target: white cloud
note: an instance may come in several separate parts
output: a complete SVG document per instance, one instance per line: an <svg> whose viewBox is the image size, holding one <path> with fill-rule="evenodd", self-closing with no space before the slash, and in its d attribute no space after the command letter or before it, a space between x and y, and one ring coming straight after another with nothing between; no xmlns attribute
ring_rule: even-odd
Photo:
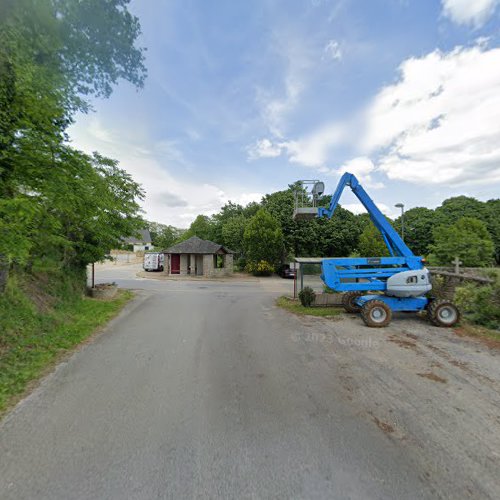
<svg viewBox="0 0 500 500"><path fill-rule="evenodd" d="M338 41L334 40L329 40L325 46L323 50L323 58L327 58L332 60L339 61L342 59L343 55L342 49Z"/></svg>
<svg viewBox="0 0 500 500"><path fill-rule="evenodd" d="M326 165L332 148L339 145L343 139L345 134L344 128L340 124L334 123L319 128L303 138L282 143L283 147L289 156L289 161L310 167L315 167L323 171L326 169Z"/></svg>
<svg viewBox="0 0 500 500"><path fill-rule="evenodd" d="M281 155L283 149L281 145L277 143L273 143L270 139L264 138L251 145L247 147L247 157L249 160L253 160L261 158L272 158L277 157Z"/></svg>
<svg viewBox="0 0 500 500"><path fill-rule="evenodd" d="M187 171L193 168L184 157L177 143L173 141L160 141L147 148L136 145L135 140L112 130L107 130L96 118L83 115L79 117L76 124L71 127L70 132L73 146L88 153L97 150L102 154L120 160L120 167L126 170L146 191L146 198L142 204L147 219L180 227L187 227L199 214L210 215L216 212L229 200L245 205L251 201L260 201L263 194L245 191L244 186L233 186L230 196L217 185L210 183L200 183L194 174L192 181L185 181L170 172L178 171L179 167Z"/></svg>
<svg viewBox="0 0 500 500"><path fill-rule="evenodd" d="M381 89L363 113L364 130L359 126L360 122L358 115L344 122L335 122L320 127L305 136L294 139L281 139L275 143L267 138L261 156L287 155L290 162L317 169L320 172L334 174L350 170L362 179L371 188L383 187L370 176L375 172L384 173L390 178L426 185L461 186L465 184L484 184L500 182L500 48L489 48L485 39L480 37L474 47L458 47L448 53L436 50L419 58L411 58L400 64L398 81ZM353 147L353 139L357 144L358 156L348 161L339 170L328 165L340 147Z"/></svg>
<svg viewBox="0 0 500 500"><path fill-rule="evenodd" d="M248 156L248 160L253 160L263 158L277 157L283 154L287 155L290 162L317 169L324 172L329 171L326 165L331 149L340 144L345 134L345 128L336 122L319 128L310 134L296 140L272 141L267 138L262 139L247 148Z"/></svg>
<svg viewBox="0 0 500 500"><path fill-rule="evenodd" d="M391 178L421 183L456 185L466 183L490 183L500 180L500 48L488 49L483 45L470 48L459 47L448 53L435 51L421 58L412 58L404 62L400 67L401 76L399 82L383 89L376 97L367 114L368 132L364 142L369 151L382 153L378 166Z"/></svg>
<svg viewBox="0 0 500 500"><path fill-rule="evenodd" d="M457 24L464 25L472 25L477 28L483 25L492 15L497 7L500 3L500 0L442 0L442 4L443 14Z"/></svg>
<svg viewBox="0 0 500 500"><path fill-rule="evenodd" d="M375 166L372 160L365 156L354 158L348 161L335 172L342 173L348 172L353 174L365 185L373 189L383 188L384 186L381 182L374 182L371 174L375 171Z"/></svg>
<svg viewBox="0 0 500 500"><path fill-rule="evenodd" d="M367 212L363 205L360 203L345 203L347 204L340 203L341 207L357 215L363 213ZM383 214L391 218L395 218L400 214L395 211L396 210L389 207L385 203L376 202L377 206Z"/></svg>
<svg viewBox="0 0 500 500"><path fill-rule="evenodd" d="M229 196L225 195L225 203L231 201L240 205L245 206L252 202L260 202L265 194L255 192L253 193L244 193L234 196Z"/></svg>

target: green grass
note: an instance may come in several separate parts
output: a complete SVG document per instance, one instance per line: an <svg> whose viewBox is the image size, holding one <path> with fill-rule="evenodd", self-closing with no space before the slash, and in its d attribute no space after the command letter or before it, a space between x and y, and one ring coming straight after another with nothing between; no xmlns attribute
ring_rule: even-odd
<svg viewBox="0 0 500 500"><path fill-rule="evenodd" d="M338 316L342 313L343 309L336 307L305 307L301 305L300 301L296 300L290 298L285 296L281 296L276 300L276 305L280 307L296 314L313 316L320 317L333 317Z"/></svg>
<svg viewBox="0 0 500 500"><path fill-rule="evenodd" d="M493 347L500 348L500 331L490 329L482 326L476 325L466 320L461 322L459 327L454 330L460 336L465 336L474 337L481 340L485 341L487 344L490 340L490 346Z"/></svg>
<svg viewBox="0 0 500 500"><path fill-rule="evenodd" d="M0 415L23 395L33 381L44 375L51 366L65 353L71 350L114 317L134 295L128 291L121 292L114 300L105 301L69 294L65 297L56 297L42 293L27 293L25 287L26 281L13 276L6 292L0 296Z"/></svg>

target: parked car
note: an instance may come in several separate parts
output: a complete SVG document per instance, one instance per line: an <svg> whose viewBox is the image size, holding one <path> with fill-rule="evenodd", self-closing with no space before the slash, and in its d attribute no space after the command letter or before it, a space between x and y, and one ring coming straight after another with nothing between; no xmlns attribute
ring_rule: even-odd
<svg viewBox="0 0 500 500"><path fill-rule="evenodd" d="M148 272L151 271L164 271L164 254L157 252L149 252L144 254L144 258L143 265L144 270Z"/></svg>
<svg viewBox="0 0 500 500"><path fill-rule="evenodd" d="M283 264L280 269L279 275L283 278L286 279L294 279L296 276L297 271L296 269L291 267L290 264Z"/></svg>

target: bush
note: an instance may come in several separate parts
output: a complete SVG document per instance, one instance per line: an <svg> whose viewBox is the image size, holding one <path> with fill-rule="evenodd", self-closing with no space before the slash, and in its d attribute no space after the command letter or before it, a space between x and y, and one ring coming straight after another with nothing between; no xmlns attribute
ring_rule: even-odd
<svg viewBox="0 0 500 500"><path fill-rule="evenodd" d="M246 270L247 265L247 261L245 257L239 257L234 263L234 271L242 271Z"/></svg>
<svg viewBox="0 0 500 500"><path fill-rule="evenodd" d="M500 281L488 286L480 286L470 283L464 285L457 289L455 296L455 301L462 310L465 316L473 322L493 329L500 329Z"/></svg>
<svg viewBox="0 0 500 500"><path fill-rule="evenodd" d="M251 262L247 263L246 268L245 266L246 271L256 276L269 276L274 273L275 269L270 263L264 260L257 262Z"/></svg>
<svg viewBox="0 0 500 500"><path fill-rule="evenodd" d="M311 307L314 302L316 294L315 294L314 290L310 287L304 287L299 293L299 297L301 304L305 307Z"/></svg>

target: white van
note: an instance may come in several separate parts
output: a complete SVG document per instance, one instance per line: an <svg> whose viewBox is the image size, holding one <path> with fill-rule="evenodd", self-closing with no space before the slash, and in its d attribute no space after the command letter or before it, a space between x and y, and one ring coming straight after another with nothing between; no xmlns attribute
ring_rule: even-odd
<svg viewBox="0 0 500 500"><path fill-rule="evenodd" d="M143 267L145 271L164 271L164 254L157 252L149 252L144 254L144 258Z"/></svg>

